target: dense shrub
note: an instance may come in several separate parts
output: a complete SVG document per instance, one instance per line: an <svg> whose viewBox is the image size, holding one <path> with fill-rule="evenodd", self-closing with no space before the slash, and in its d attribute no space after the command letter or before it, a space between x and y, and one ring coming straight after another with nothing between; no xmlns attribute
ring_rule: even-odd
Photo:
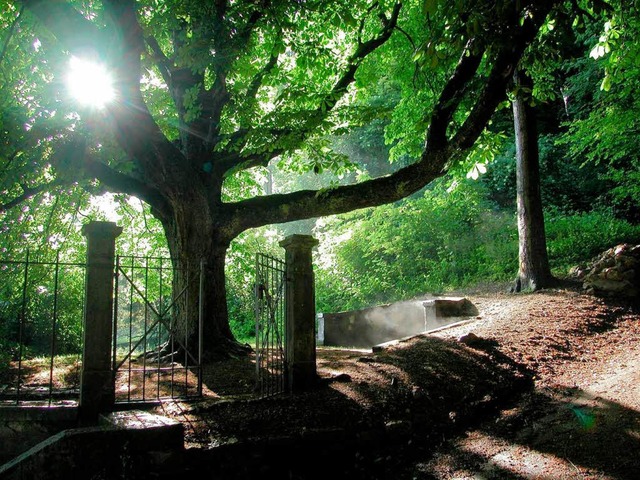
<svg viewBox="0 0 640 480"><path fill-rule="evenodd" d="M60 265L56 276L54 263L36 262L31 258L26 285L24 277L25 265L21 263L15 264L3 264L4 268L0 269L0 338L3 342L1 350L5 353L10 351L9 358L17 359L21 344L22 357L49 355L53 352L55 355L80 353L82 349L82 329L84 286L84 269L77 267Z"/></svg>
<svg viewBox="0 0 640 480"><path fill-rule="evenodd" d="M256 256L258 252L277 257L283 257L283 250L277 245L278 237L277 231L262 228L245 232L233 241L227 254L226 273L227 295L227 303L229 311L229 321L232 332L237 339L242 342L250 342L255 336L255 311L254 286L256 274Z"/></svg>
<svg viewBox="0 0 640 480"><path fill-rule="evenodd" d="M444 183L424 192L423 196L350 216L351 222L341 227L349 238L335 246L330 263L319 269L317 298L320 311L331 311L349 309L436 292L473 283L479 280L502 280L513 275L517 266L517 235L513 215L498 211L488 202L482 185L477 182L471 182L446 189Z"/></svg>
<svg viewBox="0 0 640 480"><path fill-rule="evenodd" d="M594 211L586 213L565 214L558 212L548 212L545 217L546 219L545 226L550 263L555 273L560 275L565 274L572 266L588 260L607 249L620 243L640 243L640 225L633 225L626 221L618 218L612 213L608 211Z"/></svg>
<svg viewBox="0 0 640 480"><path fill-rule="evenodd" d="M328 312L348 310L493 281L506 281L516 277L518 265L518 240L515 215L511 212L495 210L481 184L471 182L446 191L443 184L426 191L421 197L343 217L341 222L334 221L323 233L324 243L330 244L331 236L341 235L347 239L326 248L316 275L318 311ZM624 242L640 243L640 226L635 226L607 211L595 211L588 213L564 213L555 209L545 213L547 239L550 264L555 275L564 277L570 268L617 244Z"/></svg>

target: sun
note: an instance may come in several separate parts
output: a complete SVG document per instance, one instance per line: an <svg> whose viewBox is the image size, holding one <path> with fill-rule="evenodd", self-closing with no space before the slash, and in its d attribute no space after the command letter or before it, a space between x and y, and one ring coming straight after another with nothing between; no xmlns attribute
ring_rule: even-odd
<svg viewBox="0 0 640 480"><path fill-rule="evenodd" d="M115 94L112 78L103 64L77 58L72 56L70 60L66 80L67 89L70 93L77 101L86 106L98 108L103 108L110 102L114 100Z"/></svg>

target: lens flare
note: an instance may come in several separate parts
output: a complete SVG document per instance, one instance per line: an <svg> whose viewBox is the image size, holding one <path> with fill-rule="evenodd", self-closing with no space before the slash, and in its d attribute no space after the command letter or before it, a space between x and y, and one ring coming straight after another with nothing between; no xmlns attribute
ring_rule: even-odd
<svg viewBox="0 0 640 480"><path fill-rule="evenodd" d="M111 76L104 65L75 57L71 57L69 64L69 69L67 73L66 82L68 90L75 99L83 105L98 108L104 108L106 104L114 100L115 96L115 92Z"/></svg>

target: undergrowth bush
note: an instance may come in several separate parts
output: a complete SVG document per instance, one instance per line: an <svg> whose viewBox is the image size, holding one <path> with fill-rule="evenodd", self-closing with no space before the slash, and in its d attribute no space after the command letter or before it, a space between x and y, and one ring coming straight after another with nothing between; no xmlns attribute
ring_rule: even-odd
<svg viewBox="0 0 640 480"><path fill-rule="evenodd" d="M319 236L327 246L316 274L317 311L332 312L356 309L378 304L408 299L430 293L437 293L482 283L515 279L518 267L518 236L515 214L496 209L479 182L471 182L447 191L442 183L419 197L345 216L333 222ZM606 249L623 242L640 243L640 227L615 217L612 212L566 213L555 209L545 213L546 232L550 265L555 275L564 276L572 266L585 262ZM345 239L332 245L329 239L337 235Z"/></svg>
<svg viewBox="0 0 640 480"><path fill-rule="evenodd" d="M243 233L233 241L227 254L226 272L227 302L229 313L229 324L234 337L241 342L251 343L255 335L255 310L254 286L256 275L256 256L258 252L276 257L283 257L282 249L277 245L278 237L276 231L265 228L260 228Z"/></svg>
<svg viewBox="0 0 640 480"><path fill-rule="evenodd" d="M474 283L480 280L499 281L513 276L517 265L517 235L513 215L497 211L488 200L482 185L476 181L449 189L441 182L420 197L346 216L347 221L340 227L348 238L333 248L332 261L317 271L317 288L318 310L323 311L345 310L433 293Z"/></svg>
<svg viewBox="0 0 640 480"><path fill-rule="evenodd" d="M566 274L571 267L589 260L605 250L621 243L640 243L640 225L633 225L626 221L615 217L613 213L608 211L597 211L569 214L553 211L547 213L545 217L545 226L550 263L553 271L558 275Z"/></svg>

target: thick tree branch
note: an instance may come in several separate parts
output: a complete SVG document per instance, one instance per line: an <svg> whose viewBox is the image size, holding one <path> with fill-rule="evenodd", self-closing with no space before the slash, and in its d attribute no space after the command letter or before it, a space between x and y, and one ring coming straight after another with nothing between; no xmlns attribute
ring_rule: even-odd
<svg viewBox="0 0 640 480"><path fill-rule="evenodd" d="M444 167L453 154L446 148L445 150L431 151L429 156L424 156L421 160L390 175L352 185L343 186L316 191L306 190L291 193L257 197L227 205L232 219L229 234L234 236L247 229L269 224L282 223L302 219L336 214L397 201L417 191L435 179L446 173Z"/></svg>
<svg viewBox="0 0 640 480"><path fill-rule="evenodd" d="M229 235L236 235L246 229L273 223L281 223L302 219L341 213L361 208L380 205L401 199L417 191L435 179L445 174L451 161L460 157L473 145L493 114L497 105L505 98L511 71L517 64L525 49L534 39L541 24L557 1L550 0L546 2L540 2L532 9L531 22L525 22L517 35L512 36L510 43L505 42L500 53L495 60L487 85L475 103L471 113L472 119L466 121L450 143L442 137L460 100L460 96L474 76L480 60L470 55L468 60L461 60L455 72L446 85L435 109L424 151L417 162L390 175L351 185L316 191L305 190L287 194L258 197L227 205L232 219Z"/></svg>
<svg viewBox="0 0 640 480"><path fill-rule="evenodd" d="M56 180L31 187L23 183L19 184L24 193L0 205L0 214L38 194L62 186L69 186L91 180L97 180L112 192L132 195L144 201L157 211L163 214L168 214L171 210L170 204L160 192L135 178L115 170L97 159L87 151L85 139L77 138L58 146L50 159L50 163L57 171Z"/></svg>
<svg viewBox="0 0 640 480"><path fill-rule="evenodd" d="M122 193L134 196L142 200L148 204L154 209L164 215L168 215L171 210L169 203L161 194L158 190L152 188L136 179L115 170L103 163L86 154L84 164L86 178L95 178L107 187L114 193Z"/></svg>
<svg viewBox="0 0 640 480"><path fill-rule="evenodd" d="M66 180L58 180L60 184L72 185L73 183L91 180L97 180L111 191L115 193L122 193L138 197L159 211L168 212L170 207L167 201L160 192L140 180L116 170L102 162L91 153L87 148L85 139L78 136L57 147L54 153L51 157L50 162L57 171L57 178Z"/></svg>
<svg viewBox="0 0 640 480"><path fill-rule="evenodd" d="M255 10L250 15L244 26L234 35L224 26L224 19L228 6L226 2L222 1L216 2L216 25L213 38L214 46L218 56L226 61L218 61L213 63L213 68L215 75L214 83L209 91L204 91L200 100L203 105L207 107L207 117L208 128L206 134L206 140L211 144L219 135L219 125L223 110L230 98L227 86L227 78L230 69L238 55L245 50L258 23L264 16L271 0L263 0L257 3Z"/></svg>
<svg viewBox="0 0 640 480"><path fill-rule="evenodd" d="M373 10L379 7L379 2L376 1L368 8L365 15L360 19L357 36L358 42L360 45L362 42L362 36L366 23L366 21Z"/></svg>
<svg viewBox="0 0 640 480"><path fill-rule="evenodd" d="M208 126L206 134L206 141L210 144L219 137L220 129L220 122L224 108L227 104L230 98L227 86L227 73L220 70L216 73L216 78L210 91L205 91L200 99L204 111L207 112L206 121Z"/></svg>
<svg viewBox="0 0 640 480"><path fill-rule="evenodd" d="M155 37L149 36L144 39L151 49L152 53L152 57L156 64L165 82L169 86L171 83L171 75L172 63L170 59L165 55L157 41Z"/></svg>
<svg viewBox="0 0 640 480"><path fill-rule="evenodd" d="M25 185L20 185L23 191L23 193L3 203L0 203L0 214L4 213L10 209L15 207L28 200L39 193L49 192L57 187L65 184L55 179L54 181L46 183L33 187L29 187Z"/></svg>
<svg viewBox="0 0 640 480"><path fill-rule="evenodd" d="M260 87L263 85L264 79L274 68L277 64L279 56L277 53L272 53L268 61L258 73L254 77L252 81L247 90L246 95L249 99L255 100Z"/></svg>
<svg viewBox="0 0 640 480"><path fill-rule="evenodd" d="M455 112L459 106L462 100L471 80L475 75L484 55L484 49L480 52L474 52L474 41L470 40L464 50L453 74L445 86L433 111L427 135L427 144L433 148L440 148L447 144L447 129Z"/></svg>
<svg viewBox="0 0 640 480"><path fill-rule="evenodd" d="M381 13L380 15L383 25L382 31L375 37L365 42L359 42L355 52L349 58L347 67L341 76L334 85L330 93L326 95L323 101L324 105L320 105L316 111L316 119L314 119L312 125L318 124L327 116L346 92L349 85L354 81L357 70L366 57L387 41L395 29L402 5L401 3L396 3L389 19Z"/></svg>
<svg viewBox="0 0 640 480"><path fill-rule="evenodd" d="M114 121L113 126L118 142L125 151L136 163L142 175L150 186L178 196L181 189L193 184L194 178L192 172L184 168L184 156L172 143L167 140L148 110L140 90L141 56L145 47L142 29L137 19L136 6L134 0L104 0L104 7L112 22L120 44L119 55L117 59L117 81L116 85L121 97L121 102L109 106L108 109Z"/></svg>
<svg viewBox="0 0 640 480"><path fill-rule="evenodd" d="M220 139L220 122L223 111L231 98L227 85L227 78L236 58L244 51L259 20L264 17L266 7L270 2L266 0L258 3L242 27L230 29L227 25L228 3L224 1L214 2L212 13L199 19L192 19L193 23L211 24L211 29L204 36L207 41L211 41L217 59L210 63L214 77L213 85L208 89L204 88L204 71L194 71L187 69L168 68L170 81L167 82L170 88L181 119L181 149L197 168L201 168L203 164L211 160L210 153L213 147ZM200 108L199 117L188 123L184 121L186 113L183 101L186 90L195 87L199 89L197 102ZM180 42L187 44L187 38L180 37Z"/></svg>
<svg viewBox="0 0 640 480"><path fill-rule="evenodd" d="M230 42L227 47L227 52L231 52L235 55L246 49L252 34L259 21L264 17L267 10L271 3L271 0L260 0L257 4L254 10L249 17L243 28L239 30L237 34L229 38Z"/></svg>
<svg viewBox="0 0 640 480"><path fill-rule="evenodd" d="M289 151L289 149L281 148L274 148L267 154L258 153L246 154L247 155L240 154L230 155L223 160L227 164L233 162L237 165L233 168L229 169L225 168L224 177L227 178L240 171L258 167L266 167L272 159L284 154Z"/></svg>

